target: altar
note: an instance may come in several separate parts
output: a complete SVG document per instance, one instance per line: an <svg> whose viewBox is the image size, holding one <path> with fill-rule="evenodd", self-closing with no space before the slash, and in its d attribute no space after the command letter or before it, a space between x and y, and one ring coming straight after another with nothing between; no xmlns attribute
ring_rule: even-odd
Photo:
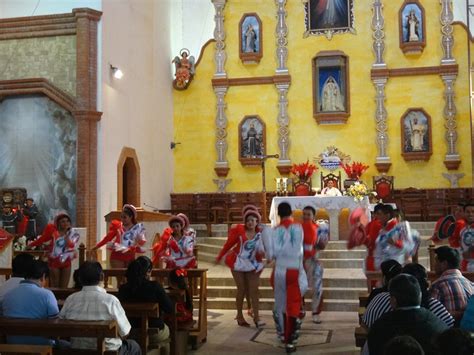
<svg viewBox="0 0 474 355"><path fill-rule="evenodd" d="M293 210L301 210L308 206L312 207L317 211L320 209L325 209L329 215L330 235L331 240L339 240L339 214L342 209L348 209L351 211L359 207L364 208L370 221L370 213L369 209L370 205L369 200L366 196L361 202L356 202L353 197L347 196L338 196L334 197L322 196L296 196L294 197L283 196L279 197L274 197L271 204L269 217L271 222L272 227L277 226L279 222L277 210L278 205L282 202L288 202Z"/></svg>

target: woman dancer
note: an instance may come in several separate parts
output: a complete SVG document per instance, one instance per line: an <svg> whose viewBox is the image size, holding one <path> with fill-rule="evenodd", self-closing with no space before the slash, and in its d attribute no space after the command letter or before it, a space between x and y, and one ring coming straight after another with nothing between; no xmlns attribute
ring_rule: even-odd
<svg viewBox="0 0 474 355"><path fill-rule="evenodd" d="M144 249L141 247L146 243L145 230L143 224L137 222L137 213L136 209L133 205L127 204L123 206L121 217L121 221L115 220L112 221L107 234L92 250L96 250L106 244L108 249L111 250L110 261L111 268L127 268L131 261L135 259L136 253L144 253Z"/></svg>
<svg viewBox="0 0 474 355"><path fill-rule="evenodd" d="M170 227L165 229L159 241L153 247L153 264L156 265L161 260L165 261L167 269L182 268L196 268L196 260L194 254L194 247L195 239L193 233L185 233L186 220L179 216L172 216L168 223Z"/></svg>
<svg viewBox="0 0 474 355"><path fill-rule="evenodd" d="M77 257L77 247L80 237L79 233L71 227L71 218L65 213L61 213L55 217L54 224L48 224L45 228L42 235L28 245L28 249L44 244L49 242L48 251L48 262L50 270L50 286L58 288L67 288L69 283L71 272L71 261Z"/></svg>
<svg viewBox="0 0 474 355"><path fill-rule="evenodd" d="M247 208L244 214L244 224L240 224L230 230L228 238L225 244L215 260L218 262L225 256L225 262L230 268L237 287L236 303L237 311L236 319L239 326L249 327L250 325L245 320L242 312L244 297L247 293L250 297L252 306L254 322L257 328L263 327L265 324L259 317L259 296L258 291L260 274L264 266L262 259L264 254L263 243L261 236L261 230L259 226L261 219L256 207L252 208Z"/></svg>

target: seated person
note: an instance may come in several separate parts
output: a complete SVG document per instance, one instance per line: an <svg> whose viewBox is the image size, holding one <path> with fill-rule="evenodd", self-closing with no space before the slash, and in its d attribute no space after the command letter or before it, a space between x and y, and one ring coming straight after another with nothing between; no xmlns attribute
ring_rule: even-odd
<svg viewBox="0 0 474 355"><path fill-rule="evenodd" d="M49 272L47 263L39 260L33 260L25 274L25 280L21 281L20 284L5 295L2 306L2 311L4 316L10 318L40 319L57 318L59 311L57 301L54 295L51 291L44 288ZM43 337L25 336L11 336L7 338L7 342L11 344L45 345L56 346L55 341Z"/></svg>
<svg viewBox="0 0 474 355"><path fill-rule="evenodd" d="M411 263L404 266L401 271L402 273L414 276L418 280L422 294L421 308L422 307L429 310L448 327L454 327L454 319L441 302L429 296L428 283L428 276L426 270L421 264ZM393 310L390 301L390 294L388 293L382 293L375 297L372 303L369 304L363 319L365 325L369 327L373 325L383 314Z"/></svg>
<svg viewBox="0 0 474 355"><path fill-rule="evenodd" d="M10 291L15 288L23 281L28 270L30 268L34 258L31 254L21 253L16 256L12 261L12 274L10 278L6 282L0 286L0 315L1 313L1 306L3 302L4 296Z"/></svg>
<svg viewBox="0 0 474 355"><path fill-rule="evenodd" d="M59 315L63 319L82 321L101 321L114 320L116 321L120 338L106 338L105 343L106 351L118 351L122 355L140 355L141 351L140 346L133 340L123 339L129 334L131 327L124 310L118 299L114 296L107 293L99 284L103 278L103 272L100 263L86 261L79 267L79 280L82 285L82 290L71 295L66 299L63 307ZM71 347L77 349L97 349L97 340L93 338L71 338Z"/></svg>
<svg viewBox="0 0 474 355"><path fill-rule="evenodd" d="M321 194L322 195L332 197L338 196L342 196L342 194L340 190L336 187L335 188L336 184L335 180L331 179L329 179L326 184L326 187L322 189Z"/></svg>
<svg viewBox="0 0 474 355"><path fill-rule="evenodd" d="M413 337L409 336L398 336L394 338L386 345L384 355L401 355L399 354L408 355L425 355L425 353L420 345Z"/></svg>
<svg viewBox="0 0 474 355"><path fill-rule="evenodd" d="M440 334L436 338L434 342L438 350L437 355L470 355L474 354L474 341L472 336L468 331L457 328L451 328Z"/></svg>
<svg viewBox="0 0 474 355"><path fill-rule="evenodd" d="M457 322L461 319L469 299L474 293L474 288L471 282L463 276L459 269L461 261L461 257L459 251L448 246L442 246L435 249L435 273L440 277L432 283L430 290L431 297L435 298L441 302Z"/></svg>
<svg viewBox="0 0 474 355"><path fill-rule="evenodd" d="M400 274L391 280L389 287L390 299L392 306L395 310L385 314L370 328L368 336L368 345L370 354L383 354L387 343L396 336L405 335L412 336L422 347L425 353L432 354L436 352L432 344L433 338L447 329L447 325L439 319L428 310L421 306L422 294L419 283L415 277L407 274Z"/></svg>
<svg viewBox="0 0 474 355"><path fill-rule="evenodd" d="M127 282L120 286L118 297L121 301L128 302L140 302L159 303L160 313L172 313L174 304L163 288L158 282L150 280L152 268L152 262L147 256L141 256L129 264L126 274ZM150 346L160 345L168 341L170 332L168 327L161 318L151 319L149 321L150 333ZM136 332L140 331L140 319L129 319L133 327L131 334L134 338Z"/></svg>
<svg viewBox="0 0 474 355"><path fill-rule="evenodd" d="M382 287L374 288L371 292L368 298L367 304L368 306L374 297L383 292L388 292L388 285L391 279L401 273L402 267L398 261L390 259L381 263L381 270L383 278L383 283Z"/></svg>

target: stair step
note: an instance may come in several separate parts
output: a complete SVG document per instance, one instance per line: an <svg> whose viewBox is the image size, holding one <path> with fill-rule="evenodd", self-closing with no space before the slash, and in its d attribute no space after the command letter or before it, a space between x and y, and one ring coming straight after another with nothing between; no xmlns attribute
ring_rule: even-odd
<svg viewBox="0 0 474 355"><path fill-rule="evenodd" d="M323 311L334 311L353 312L357 312L359 307L359 300L346 300L328 299L324 299L323 307ZM207 302L208 309L222 309L235 310L235 299L225 298L212 298L208 297ZM274 298L259 298L259 310L272 310L274 303ZM305 307L306 311L311 311L311 303L306 301ZM197 303L194 305L197 307Z"/></svg>
<svg viewBox="0 0 474 355"><path fill-rule="evenodd" d="M323 277L323 288L350 288L365 289L367 284L365 278L331 278ZM220 278L210 277L207 279L208 283L208 287L235 287L235 280L230 276L228 277L218 277ZM260 277L260 287L271 287L269 278Z"/></svg>
<svg viewBox="0 0 474 355"><path fill-rule="evenodd" d="M366 293L367 289L363 287L359 288L351 288L329 287L324 287L323 290L324 299L358 300L360 295ZM207 292L208 298L236 298L236 289L235 285L233 286L207 286ZM269 286L259 286L259 294L261 298L273 298L274 294L273 289ZM309 298L312 292L308 291L305 296Z"/></svg>

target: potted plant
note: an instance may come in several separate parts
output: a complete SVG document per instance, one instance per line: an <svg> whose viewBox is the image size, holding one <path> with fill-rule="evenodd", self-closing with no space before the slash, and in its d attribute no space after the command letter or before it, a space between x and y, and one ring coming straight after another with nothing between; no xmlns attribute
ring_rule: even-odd
<svg viewBox="0 0 474 355"><path fill-rule="evenodd" d="M351 186L357 182L361 181L360 180L361 175L369 168L369 166L360 162L353 162L350 164L344 164L342 163L340 164L343 169L347 175L348 179L344 180L344 188L347 189Z"/></svg>
<svg viewBox="0 0 474 355"><path fill-rule="evenodd" d="M311 178L313 174L317 169L315 165L311 164L307 161L306 163L293 164L290 172L295 176L297 180L294 185L295 195L300 196L306 196L310 195L311 189Z"/></svg>

